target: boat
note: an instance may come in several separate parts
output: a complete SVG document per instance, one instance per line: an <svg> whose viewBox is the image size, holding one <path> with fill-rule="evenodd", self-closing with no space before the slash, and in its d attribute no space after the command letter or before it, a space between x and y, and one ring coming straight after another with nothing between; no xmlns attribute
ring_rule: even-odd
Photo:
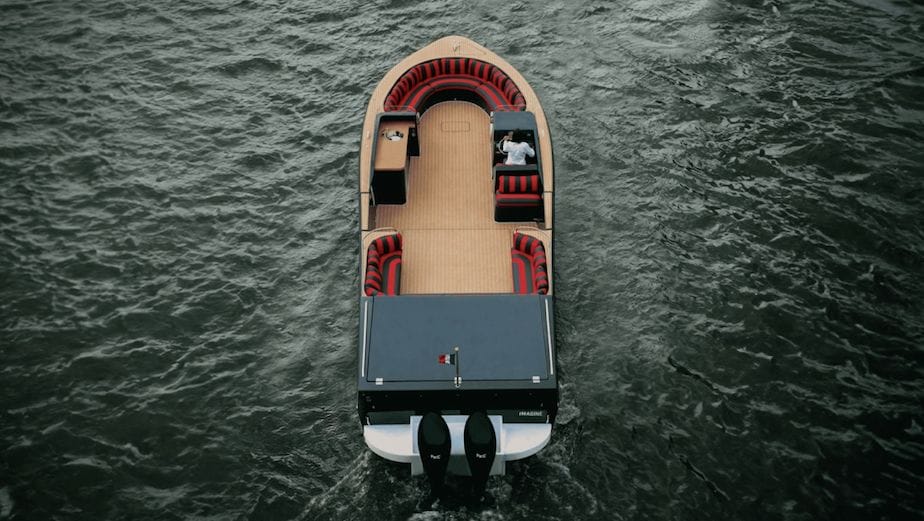
<svg viewBox="0 0 924 521"><path fill-rule="evenodd" d="M549 443L558 407L554 312L553 243L553 155L548 123L538 98L524 77L503 58L465 37L449 35L407 56L385 74L372 93L363 122L359 167L360 261L358 371L358 411L365 443L372 452L388 460L410 465L412 475L426 474L435 493L441 490L448 474L470 477L483 487L490 475L504 475L507 463L534 455Z"/></svg>

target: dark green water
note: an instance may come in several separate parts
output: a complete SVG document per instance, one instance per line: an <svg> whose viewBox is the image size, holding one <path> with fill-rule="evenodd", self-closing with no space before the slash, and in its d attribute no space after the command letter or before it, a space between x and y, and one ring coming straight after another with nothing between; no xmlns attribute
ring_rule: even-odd
<svg viewBox="0 0 924 521"><path fill-rule="evenodd" d="M415 520L690 519L924 519L924 8L909 1L726 1L606 3L362 2L198 2L1 2L0 15L0 519L411 519ZM488 483L494 501L483 505L461 496L434 505L421 500L426 483L368 453L363 444L355 410L358 263L356 183L360 129L367 98L382 75L405 55L447 33L466 35L508 59L528 79L543 101L555 141L559 371L562 376L561 414L549 448Z"/></svg>

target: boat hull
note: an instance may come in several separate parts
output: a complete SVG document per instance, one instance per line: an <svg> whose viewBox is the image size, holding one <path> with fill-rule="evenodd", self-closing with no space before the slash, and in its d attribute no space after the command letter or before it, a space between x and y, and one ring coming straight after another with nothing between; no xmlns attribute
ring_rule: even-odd
<svg viewBox="0 0 924 521"><path fill-rule="evenodd" d="M408 56L387 73L373 92L364 122L360 158L361 295L358 358L358 411L365 441L370 450L388 460L409 464L413 474L427 473L435 492L446 473L470 476L483 485L487 475L504 474L507 462L535 455L550 441L558 400L554 322L553 239L553 159L547 121L536 94L516 69L492 52L464 37L452 36L439 40ZM530 150L524 164L505 164L504 142L510 138Z"/></svg>

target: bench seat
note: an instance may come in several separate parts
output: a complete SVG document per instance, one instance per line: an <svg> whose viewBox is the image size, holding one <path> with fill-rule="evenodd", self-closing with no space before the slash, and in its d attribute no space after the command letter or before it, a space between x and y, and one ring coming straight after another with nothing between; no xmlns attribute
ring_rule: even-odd
<svg viewBox="0 0 924 521"><path fill-rule="evenodd" d="M365 295L370 296L385 295L392 296L400 294L400 287L402 256L402 239L399 233L378 237L370 244L367 250L364 290Z"/></svg>
<svg viewBox="0 0 924 521"><path fill-rule="evenodd" d="M514 236L514 246L511 251L511 259L514 293L521 294L547 294L549 287L545 249L541 241L533 237L517 232Z"/></svg>
<svg viewBox="0 0 924 521"><path fill-rule="evenodd" d="M495 204L494 217L497 222L538 220L542 219L544 210L542 198L542 188L541 179L534 165L527 165L534 167L530 169L507 171L502 171L498 168L495 183Z"/></svg>
<svg viewBox="0 0 924 521"><path fill-rule="evenodd" d="M419 112L424 106L428 98L434 94L449 90L460 90L473 92L481 98L489 111L521 111L526 109L525 98L512 80L500 69L492 64L469 58L439 58L416 65L404 73L396 82L386 97L384 111L405 110Z"/></svg>

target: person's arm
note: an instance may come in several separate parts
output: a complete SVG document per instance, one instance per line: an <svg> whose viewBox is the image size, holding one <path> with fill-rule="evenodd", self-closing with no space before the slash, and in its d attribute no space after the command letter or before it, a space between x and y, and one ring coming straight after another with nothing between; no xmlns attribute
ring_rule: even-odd
<svg viewBox="0 0 924 521"><path fill-rule="evenodd" d="M527 144L526 145L526 150L527 154L531 157L534 157L535 155L534 149Z"/></svg>
<svg viewBox="0 0 924 521"><path fill-rule="evenodd" d="M503 152L509 152L509 149L511 145L511 141L507 140L505 140L502 147Z"/></svg>

